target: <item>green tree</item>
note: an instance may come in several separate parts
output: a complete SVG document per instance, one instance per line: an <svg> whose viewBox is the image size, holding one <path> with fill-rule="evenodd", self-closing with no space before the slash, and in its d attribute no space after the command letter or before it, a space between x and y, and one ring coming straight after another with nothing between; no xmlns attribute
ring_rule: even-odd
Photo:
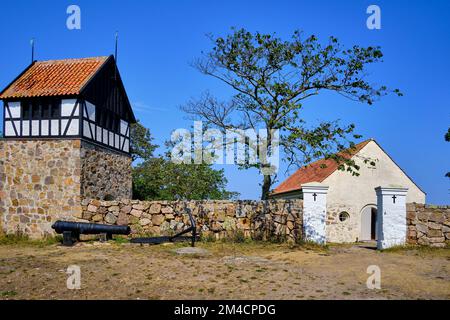
<svg viewBox="0 0 450 320"><path fill-rule="evenodd" d="M132 160L142 160L133 166L133 198L143 200L167 200L190 199L200 200L203 199L229 199L237 196L237 193L226 191L227 180L224 175L223 170L214 170L211 166L204 164L199 165L189 164L176 164L171 162L169 157L154 157L154 151L158 146L152 143L153 139L151 135L150 130L145 128L139 121L131 127L131 150ZM170 143L166 145L170 148Z"/></svg>
<svg viewBox="0 0 450 320"><path fill-rule="evenodd" d="M153 139L151 135L150 130L142 125L138 119L137 122L131 125L131 130L130 134L131 140L130 147L130 151L133 161L140 159L145 161L152 158L155 150L158 146L152 143Z"/></svg>
<svg viewBox="0 0 450 320"><path fill-rule="evenodd" d="M339 169L348 171L357 176L359 167L344 153L355 145L352 140L361 137L353 133L355 126L352 124L343 126L337 121L322 122L314 126L308 125L301 116L301 112L307 99L322 92L331 91L353 100L371 104L380 97L390 92L402 96L398 89L390 90L385 86L375 87L366 81L366 66L381 61L383 55L379 47L366 47L354 46L346 49L342 47L336 38L330 37L327 44L322 45L314 35L304 38L300 32L296 31L288 42L269 34L251 33L243 29L234 31L225 37L211 37L213 48L193 63L194 67L204 74L219 80L233 89L234 94L229 101L220 101L209 93L205 93L200 98L189 101L181 108L195 119L201 119L208 125L224 131L228 129L250 129L265 128L269 142L274 129L280 131L280 146L285 154L284 158L290 166L294 164L300 166L318 158L331 158L339 162ZM268 163L244 164L240 168L256 167L263 175L261 198L267 199L275 177ZM267 149L270 155L273 146L269 143Z"/></svg>
<svg viewBox="0 0 450 320"><path fill-rule="evenodd" d="M202 164L175 164L166 158L158 157L146 161L136 166L133 171L133 192L134 198L142 200L192 200L215 199L230 199L236 197L237 193L227 191L226 188L227 179L225 178L223 170L213 170L210 165Z"/></svg>

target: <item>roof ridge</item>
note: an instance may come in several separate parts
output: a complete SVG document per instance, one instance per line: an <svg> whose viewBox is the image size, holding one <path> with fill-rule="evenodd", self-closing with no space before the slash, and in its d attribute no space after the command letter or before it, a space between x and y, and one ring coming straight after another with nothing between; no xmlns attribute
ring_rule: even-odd
<svg viewBox="0 0 450 320"><path fill-rule="evenodd" d="M36 60L35 62L36 64L53 63L61 63L79 61L94 60L105 60L109 58L109 56L93 56L93 57L73 58L60 59L40 60Z"/></svg>

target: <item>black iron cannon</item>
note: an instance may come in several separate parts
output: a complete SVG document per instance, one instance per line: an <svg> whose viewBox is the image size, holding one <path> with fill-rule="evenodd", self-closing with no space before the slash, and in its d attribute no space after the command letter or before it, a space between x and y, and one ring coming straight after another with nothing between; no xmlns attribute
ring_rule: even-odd
<svg viewBox="0 0 450 320"><path fill-rule="evenodd" d="M63 234L63 245L69 246L73 245L75 241L79 241L80 234L106 234L106 239L112 239L112 235L115 234L127 235L130 234L131 230L129 226L108 225L102 224L86 223L78 222L60 221L56 221L51 227L59 234Z"/></svg>

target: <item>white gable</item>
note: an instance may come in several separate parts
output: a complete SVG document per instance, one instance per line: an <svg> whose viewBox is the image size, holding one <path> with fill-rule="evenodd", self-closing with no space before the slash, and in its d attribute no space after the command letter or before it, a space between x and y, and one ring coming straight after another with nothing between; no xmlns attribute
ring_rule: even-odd
<svg viewBox="0 0 450 320"><path fill-rule="evenodd" d="M408 187L409 190L407 198L407 202L425 203L425 194L385 152L375 141L371 141L359 151L353 158L358 165L360 165L359 176L353 176L347 172L337 170L322 182L330 187L329 194L329 200L335 202L351 200L354 203L362 202L369 203L376 203L376 198L374 188L379 186L400 185ZM376 166L373 166L369 163L364 163L364 159L372 159Z"/></svg>

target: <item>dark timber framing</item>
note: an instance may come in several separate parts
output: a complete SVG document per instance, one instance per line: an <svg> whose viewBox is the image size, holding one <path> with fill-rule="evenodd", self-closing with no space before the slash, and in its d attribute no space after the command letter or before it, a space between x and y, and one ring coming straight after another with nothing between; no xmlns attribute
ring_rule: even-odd
<svg viewBox="0 0 450 320"><path fill-rule="evenodd" d="M112 131L100 126L96 121L90 119L89 116L86 101L82 101L81 104L82 105L81 126L80 135L85 139L100 145L104 147L110 148L124 152L129 153L124 148L126 142L128 141L129 146L130 136L129 137L130 130L130 125L128 122L125 134L121 134L121 128L120 123L117 131ZM91 137L87 137L84 133L84 127L87 123ZM120 137L119 138L119 148L116 148L116 136ZM107 130L106 141L104 141L104 130ZM100 138L102 139L96 139L99 135L98 129L101 129ZM111 143L110 138L112 132L113 140ZM103 111L96 108L95 112ZM122 138L122 144L120 144L120 138Z"/></svg>
<svg viewBox="0 0 450 320"><path fill-rule="evenodd" d="M130 124L136 122L131 106L115 63L114 57L110 56L80 90L80 94L74 95L13 98L4 100L3 133L4 138L9 140L58 139L80 139L105 148L130 156ZM73 108L69 112L65 104L65 112L63 117L63 102L67 104L68 100L74 100ZM9 106L13 103L20 103L20 114L13 112ZM88 104L95 106L95 118L89 117ZM54 130L55 120L58 124L58 132L53 132ZM79 121L77 127L71 126L75 120ZM28 124L28 131L24 131L24 123ZM23 108L27 108L26 115ZM73 133L69 134L72 129Z"/></svg>

